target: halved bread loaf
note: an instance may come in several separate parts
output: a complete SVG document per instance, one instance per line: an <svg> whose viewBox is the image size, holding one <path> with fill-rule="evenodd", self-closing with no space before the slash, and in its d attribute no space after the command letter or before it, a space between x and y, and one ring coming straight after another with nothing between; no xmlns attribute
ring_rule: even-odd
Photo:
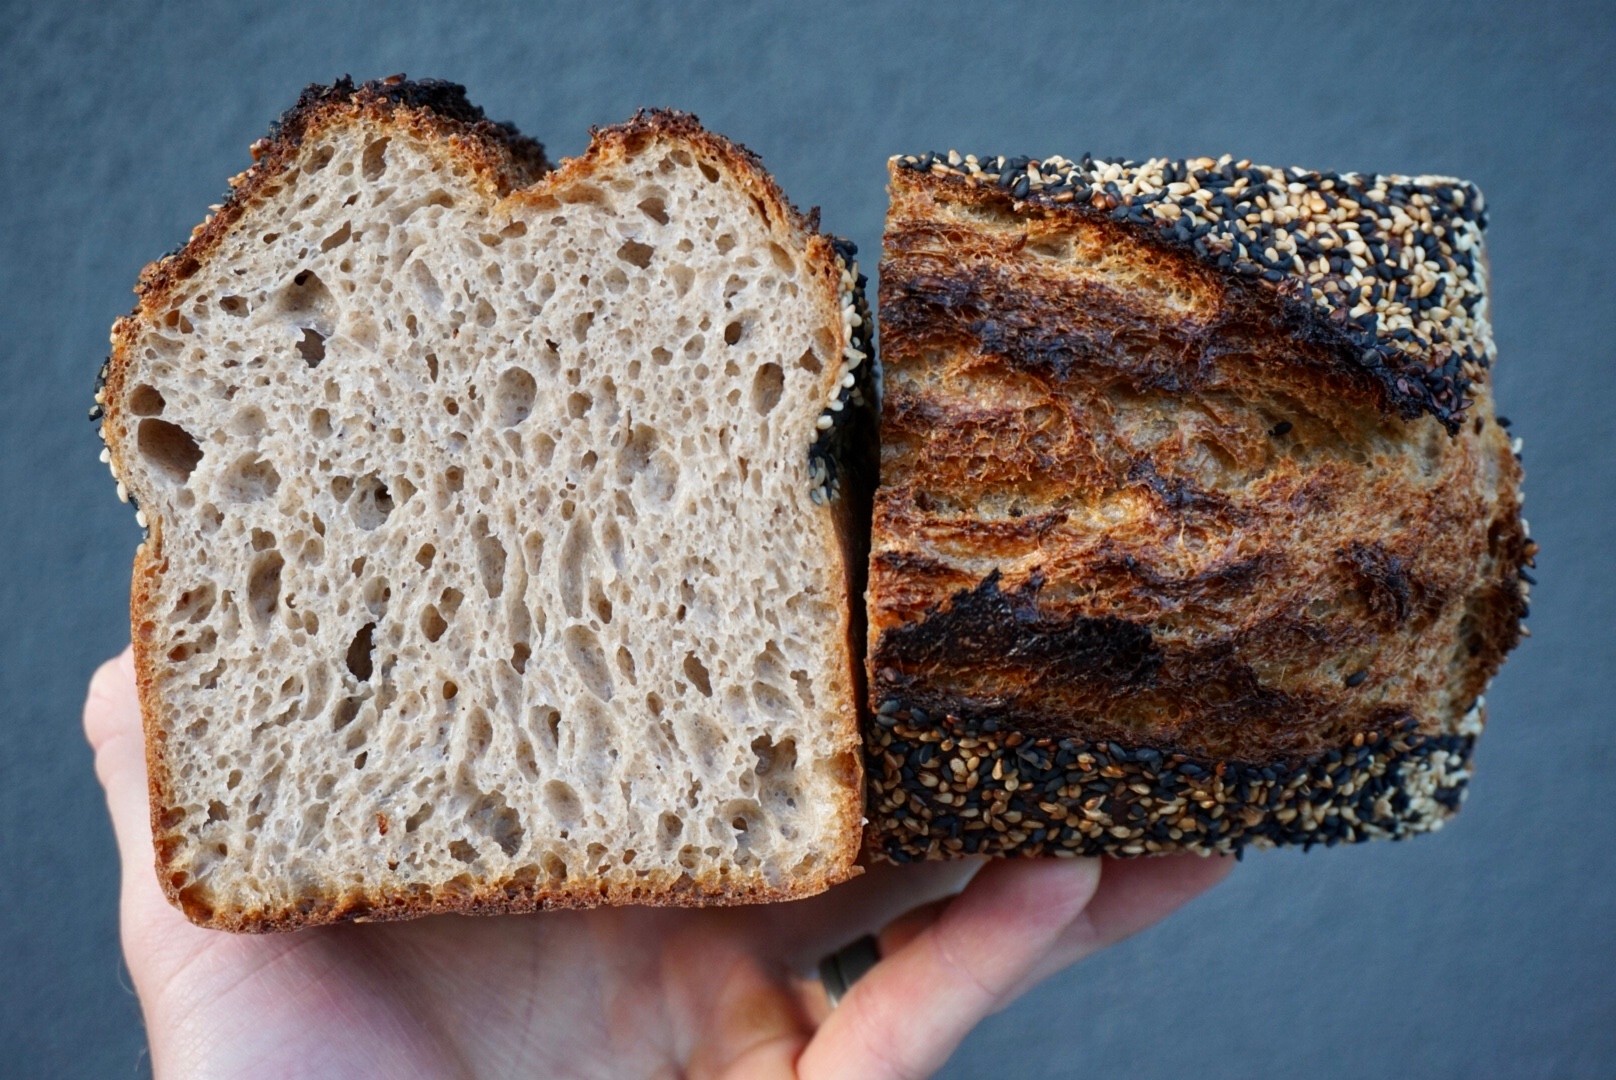
<svg viewBox="0 0 1616 1080"><path fill-rule="evenodd" d="M394 81L311 89L254 151L255 163L188 245L144 272L135 311L117 324L98 399L110 465L149 531L136 557L132 612L160 879L193 921L231 929L280 929L344 919L618 903L736 903L809 895L853 874L862 806L856 711L860 642L849 612L861 584L873 448L871 329L852 253L795 211L752 155L677 113L649 113L595 134L587 153L550 172L540 146L484 119L456 85Z"/></svg>
<svg viewBox="0 0 1616 1080"><path fill-rule="evenodd" d="M869 595L871 853L895 860L963 854L1136 854L1395 837L1438 827L1462 798L1485 686L1521 633L1533 547L1521 519L1516 448L1493 408L1481 194L1461 180L1285 171L1229 160L1105 162L922 155L894 159L880 288L885 389Z"/></svg>

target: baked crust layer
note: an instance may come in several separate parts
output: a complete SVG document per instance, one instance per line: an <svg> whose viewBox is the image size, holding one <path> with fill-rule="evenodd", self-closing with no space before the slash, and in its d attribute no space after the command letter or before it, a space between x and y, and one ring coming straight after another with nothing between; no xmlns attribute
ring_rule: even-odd
<svg viewBox="0 0 1616 1080"><path fill-rule="evenodd" d="M1350 752L1408 789L1405 798L1353 807L1364 823L1330 834L1341 840L1424 831L1455 809L1473 734L1460 729L1523 628L1533 546L1520 517L1518 445L1493 411L1479 192L1451 178L1339 177L1222 161L1130 163L962 157L954 154L894 158L880 287L885 388L869 587L870 706L883 719L867 735L872 821L866 849L886 859L968 852L951 770L998 769L1044 788L1056 779L1025 758L1115 748L1090 780L1129 761L1126 805L1086 808L1085 765L1064 765L1045 802L1101 828L1049 832L1050 811L1011 790L976 851L1140 854L1177 848L1231 851L1248 842L1311 844L1327 838L1304 808ZM1391 227L1416 218L1420 266L1441 259L1467 318L1422 317L1408 334L1398 322L1402 292L1364 284L1352 235L1381 198ZM1236 779L1202 799L1234 823L1208 835L1160 819L1181 784L1156 771L1164 760ZM1434 769L1447 802L1412 798ZM1325 211L1307 221L1291 213L1314 198ZM1002 814L1046 822L1038 837ZM1252 256L1252 230L1274 250ZM1383 264L1405 258L1377 240ZM1302 244L1293 263L1277 249Z"/></svg>

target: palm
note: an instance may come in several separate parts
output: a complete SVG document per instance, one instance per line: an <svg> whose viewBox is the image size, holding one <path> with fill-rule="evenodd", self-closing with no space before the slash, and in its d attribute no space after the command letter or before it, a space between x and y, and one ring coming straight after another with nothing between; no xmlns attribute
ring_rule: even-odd
<svg viewBox="0 0 1616 1080"><path fill-rule="evenodd" d="M690 911L628 908L487 919L446 916L396 924L339 926L282 935L238 936L195 928L163 899L153 872L137 706L127 654L98 671L86 708L86 725L113 813L125 867L121 915L125 953L145 1012L156 1070L160 1076L816 1076L915 1076L935 1069L974 1023L1043 976L1160 918L1222 876L1224 862L1181 857L1102 865L1088 860L991 863L954 901L922 903L953 891L972 868L961 863L881 869L809 901L760 907ZM832 1013L816 983L798 975L823 954L878 926L884 959Z"/></svg>

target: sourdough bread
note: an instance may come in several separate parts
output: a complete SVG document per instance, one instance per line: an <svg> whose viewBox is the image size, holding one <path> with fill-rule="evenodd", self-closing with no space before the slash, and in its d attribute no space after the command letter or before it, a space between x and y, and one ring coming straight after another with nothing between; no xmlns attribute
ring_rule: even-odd
<svg viewBox="0 0 1616 1080"><path fill-rule="evenodd" d="M862 806L856 710L862 645L849 616L862 576L873 436L871 331L853 256L791 207L754 156L680 114L656 111L595 133L587 152L551 171L539 145L485 119L453 84L396 80L312 88L253 151L255 162L184 248L146 269L133 313L117 323L97 402L109 464L148 532L136 558L131 616L150 768L158 873L168 894L196 923L236 930L282 929L336 920L626 903L738 903L809 895L853 874Z"/></svg>
<svg viewBox="0 0 1616 1080"><path fill-rule="evenodd" d="M869 595L869 851L894 861L963 854L1138 854L1397 837L1439 827L1463 797L1485 686L1521 632L1533 548L1520 515L1518 448L1493 410L1481 193L1458 179L1283 171L1231 160L1108 162L926 154L893 159L880 291L885 394Z"/></svg>

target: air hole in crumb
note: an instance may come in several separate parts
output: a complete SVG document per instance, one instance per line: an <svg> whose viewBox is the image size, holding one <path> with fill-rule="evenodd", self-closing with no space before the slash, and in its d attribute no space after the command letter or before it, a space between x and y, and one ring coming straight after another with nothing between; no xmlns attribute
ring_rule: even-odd
<svg viewBox="0 0 1616 1080"><path fill-rule="evenodd" d="M512 667L519 673L525 673L526 667L531 655L531 647L525 642L516 642L513 647L511 659Z"/></svg>
<svg viewBox="0 0 1616 1080"><path fill-rule="evenodd" d="M687 653L682 665L684 673L694 688L705 697L711 697L712 689L709 671L699 658L693 653Z"/></svg>
<svg viewBox="0 0 1616 1080"><path fill-rule="evenodd" d="M582 803L572 787L563 781L553 780L546 783L542 789L542 797L547 810L558 825L565 827L574 827L582 820Z"/></svg>
<svg viewBox="0 0 1616 1080"><path fill-rule="evenodd" d="M141 384L132 389L128 398L128 411L134 415L146 417L159 415L163 412L166 403L162 394L155 388L149 385Z"/></svg>
<svg viewBox="0 0 1616 1080"><path fill-rule="evenodd" d="M345 697L340 702L336 703L336 710L331 713L331 731L340 731L350 725L359 714L360 697Z"/></svg>
<svg viewBox="0 0 1616 1080"><path fill-rule="evenodd" d="M334 248L349 241L352 236L351 224L345 222L342 226L322 240L319 246L322 252L328 252Z"/></svg>
<svg viewBox="0 0 1616 1080"><path fill-rule="evenodd" d="M719 175L717 169L705 161L698 162L698 167L702 175L710 182L717 182Z"/></svg>
<svg viewBox="0 0 1616 1080"><path fill-rule="evenodd" d="M630 239L625 241L616 252L618 258L636 267L643 269L649 266L655 251L653 246Z"/></svg>
<svg viewBox="0 0 1616 1080"><path fill-rule="evenodd" d="M390 139L383 137L372 142L366 146L363 152L361 162L361 174L366 181L374 181L381 177L386 168L386 153Z"/></svg>
<svg viewBox="0 0 1616 1080"><path fill-rule="evenodd" d="M442 687L442 695L445 701L449 701L454 700L458 694L459 690L457 683L452 680L446 680Z"/></svg>
<svg viewBox="0 0 1616 1080"><path fill-rule="evenodd" d="M423 544L416 554L415 561L424 569L430 569L436 555L436 549L433 544Z"/></svg>
<svg viewBox="0 0 1616 1080"><path fill-rule="evenodd" d="M584 343L595 320L595 314L592 310L575 316L572 323L572 334L575 341L580 344Z"/></svg>
<svg viewBox="0 0 1616 1080"><path fill-rule="evenodd" d="M249 313L249 306L245 298L237 295L224 295L219 298L219 307L228 314L234 317L243 317Z"/></svg>
<svg viewBox="0 0 1616 1080"><path fill-rule="evenodd" d="M446 631L448 624L436 606L429 604L423 610L421 618L421 627L423 634L429 642L437 642Z"/></svg>
<svg viewBox="0 0 1616 1080"><path fill-rule="evenodd" d="M670 219L666 209L665 201L661 197L651 196L638 203L638 208L650 218L660 224L667 224Z"/></svg>
<svg viewBox="0 0 1616 1080"><path fill-rule="evenodd" d="M196 441L189 433L179 426L160 419L148 418L140 422L137 435L137 446L140 452L161 474L178 483L185 483L201 460L203 453Z"/></svg>
<svg viewBox="0 0 1616 1080"><path fill-rule="evenodd" d="M755 373L751 390L751 405L759 415L766 415L774 409L781 399L784 387L784 378L782 368L777 363L769 362L760 366Z"/></svg>
<svg viewBox="0 0 1616 1080"><path fill-rule="evenodd" d="M509 427L518 424L530 415L537 395L537 384L532 374L519 367L512 367L503 372L497 380L494 394L495 418L499 425Z"/></svg>
<svg viewBox="0 0 1616 1080"><path fill-rule="evenodd" d="M305 319L312 317L317 321L330 319L335 307L335 300L331 292L318 275L311 270L303 269L293 276L291 282L282 288L276 304L280 310L288 316ZM304 321L299 325L308 325Z"/></svg>
<svg viewBox="0 0 1616 1080"><path fill-rule="evenodd" d="M468 864L475 861L478 856L476 849L464 839L455 839L449 846L450 855L457 860Z"/></svg>
<svg viewBox="0 0 1616 1080"><path fill-rule="evenodd" d="M437 356L434 352L428 352L425 356L425 361L431 381L436 382L439 375L439 362Z"/></svg>
<svg viewBox="0 0 1616 1080"><path fill-rule="evenodd" d="M310 431L316 438L329 438L333 432L331 417L329 411L323 408L314 408L310 414Z"/></svg>
<svg viewBox="0 0 1616 1080"><path fill-rule="evenodd" d="M303 328L300 339L296 346L298 352L309 368L315 368L322 362L326 355L325 344L325 336L312 328Z"/></svg>
<svg viewBox="0 0 1616 1080"><path fill-rule="evenodd" d="M473 521L472 532L476 550L478 572L486 593L490 599L497 599L502 595L507 557L506 549L499 539L490 532L486 516L480 515Z"/></svg>
<svg viewBox="0 0 1616 1080"><path fill-rule="evenodd" d="M257 501L268 497L277 491L280 480L278 472L271 463L254 453L248 453L238 458L229 468L221 479L220 486L235 502L244 503Z"/></svg>
<svg viewBox="0 0 1616 1080"><path fill-rule="evenodd" d="M209 803L207 819L209 823L220 821L228 821L230 816L228 809L218 800L214 800Z"/></svg>
<svg viewBox="0 0 1616 1080"><path fill-rule="evenodd" d="M738 343L744 335L744 327L741 321L737 320L728 324L725 328L723 338L726 344L732 346Z"/></svg>
<svg viewBox="0 0 1616 1080"><path fill-rule="evenodd" d="M726 254L735 248L737 242L736 237L730 233L725 233L716 238L715 245L720 254Z"/></svg>
<svg viewBox="0 0 1616 1080"><path fill-rule="evenodd" d="M348 648L345 659L346 666L352 675L361 682L368 682L373 672L373 657L375 622L370 622L363 625L355 635Z"/></svg>
<svg viewBox="0 0 1616 1080"><path fill-rule="evenodd" d="M247 595L249 611L254 621L260 626L267 625L270 617L279 606L284 559L278 552L271 551L260 554L255 560L249 576Z"/></svg>
<svg viewBox="0 0 1616 1080"><path fill-rule="evenodd" d="M433 816L434 808L431 803L423 803L417 810L406 819L405 826L406 833L412 833Z"/></svg>
<svg viewBox="0 0 1616 1080"><path fill-rule="evenodd" d="M387 520L394 508L394 501L387 484L373 473L361 479L354 488L355 497L349 509L355 522L359 527L368 531L377 528Z"/></svg>
<svg viewBox="0 0 1616 1080"><path fill-rule="evenodd" d="M521 846L525 833L518 815L508 804L501 794L483 794L467 813L467 819L479 832L493 840L507 857L514 856Z"/></svg>
<svg viewBox="0 0 1616 1080"><path fill-rule="evenodd" d="M589 692L602 701L611 701L614 688L601 645L595 635L588 627L575 625L567 629L562 636L565 656Z"/></svg>

